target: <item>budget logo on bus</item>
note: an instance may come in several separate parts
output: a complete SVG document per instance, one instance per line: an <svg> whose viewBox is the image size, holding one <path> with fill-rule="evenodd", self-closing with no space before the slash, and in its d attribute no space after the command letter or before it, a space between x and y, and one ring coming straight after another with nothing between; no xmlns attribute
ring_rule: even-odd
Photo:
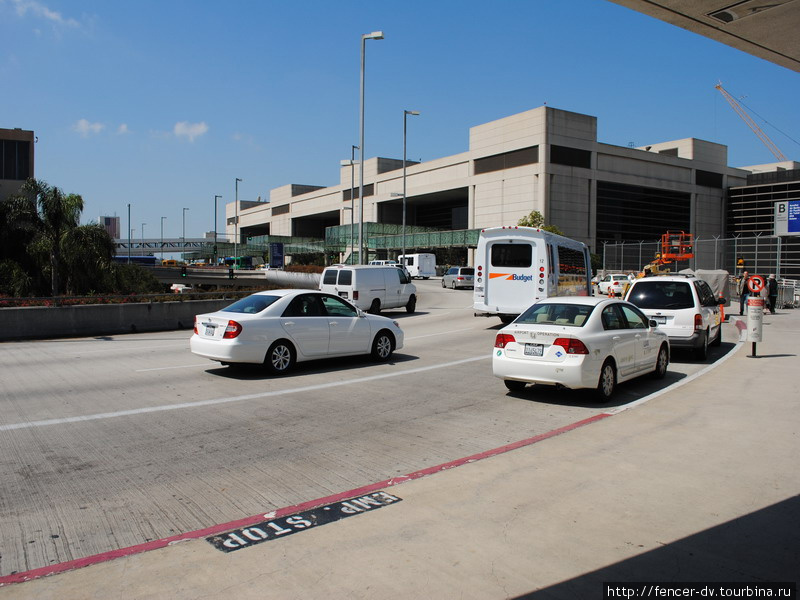
<svg viewBox="0 0 800 600"><path fill-rule="evenodd" d="M517 274L509 273L489 273L489 279L502 278L508 280L528 282L534 280L532 275Z"/></svg>

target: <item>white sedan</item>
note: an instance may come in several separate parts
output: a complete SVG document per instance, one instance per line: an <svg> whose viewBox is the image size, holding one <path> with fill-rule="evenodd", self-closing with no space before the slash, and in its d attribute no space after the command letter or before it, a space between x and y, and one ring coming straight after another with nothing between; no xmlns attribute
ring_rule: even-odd
<svg viewBox="0 0 800 600"><path fill-rule="evenodd" d="M497 334L493 355L493 374L502 379L509 390L521 390L529 383L552 385L572 389L587 388L596 389L599 401L609 401L617 384L646 373L662 378L667 370L670 354L668 337L633 304L620 300L592 297L555 297L537 302Z"/></svg>
<svg viewBox="0 0 800 600"><path fill-rule="evenodd" d="M394 350L402 348L404 336L397 322L385 317L365 313L340 297L316 291L284 289L265 291L248 296L216 312L196 316L190 346L194 354L225 364L262 363L272 374L285 374L298 362L329 357L369 354L377 361L388 361Z"/></svg>

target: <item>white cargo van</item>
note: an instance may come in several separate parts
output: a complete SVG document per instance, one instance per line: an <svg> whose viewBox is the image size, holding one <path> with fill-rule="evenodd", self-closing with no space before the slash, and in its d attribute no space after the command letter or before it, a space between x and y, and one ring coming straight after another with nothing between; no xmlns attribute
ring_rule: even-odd
<svg viewBox="0 0 800 600"><path fill-rule="evenodd" d="M554 296L591 295L591 265L589 251L586 245L581 242L535 228L519 226L487 228L481 231L475 256L475 264L473 306L476 316L499 316L504 323L508 323L538 300Z"/></svg>
<svg viewBox="0 0 800 600"><path fill-rule="evenodd" d="M339 264L328 267L324 270L320 279L319 290L338 295L360 308L376 315L383 309L404 307L408 313L414 313L416 304L416 288L407 273L397 266L357 265L345 265Z"/></svg>
<svg viewBox="0 0 800 600"><path fill-rule="evenodd" d="M408 254L398 256L398 262L405 266L412 278L414 277L426 279L436 275L436 259L435 254L429 253L420 253L416 254Z"/></svg>

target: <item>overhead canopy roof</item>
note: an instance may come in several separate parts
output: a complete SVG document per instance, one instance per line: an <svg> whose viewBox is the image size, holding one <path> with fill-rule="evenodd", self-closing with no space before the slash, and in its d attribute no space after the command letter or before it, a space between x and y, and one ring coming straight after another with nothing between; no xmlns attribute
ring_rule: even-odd
<svg viewBox="0 0 800 600"><path fill-rule="evenodd" d="M800 0L610 0L613 2L723 43L800 73Z"/></svg>

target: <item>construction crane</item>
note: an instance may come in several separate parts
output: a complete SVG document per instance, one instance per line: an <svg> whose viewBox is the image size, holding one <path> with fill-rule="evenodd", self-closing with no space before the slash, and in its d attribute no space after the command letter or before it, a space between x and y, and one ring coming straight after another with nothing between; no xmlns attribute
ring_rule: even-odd
<svg viewBox="0 0 800 600"><path fill-rule="evenodd" d="M778 148L762 129L757 125L736 99L731 96L722 86L719 82L715 87L723 96L737 113L761 140L779 161L788 161L786 157Z"/></svg>

